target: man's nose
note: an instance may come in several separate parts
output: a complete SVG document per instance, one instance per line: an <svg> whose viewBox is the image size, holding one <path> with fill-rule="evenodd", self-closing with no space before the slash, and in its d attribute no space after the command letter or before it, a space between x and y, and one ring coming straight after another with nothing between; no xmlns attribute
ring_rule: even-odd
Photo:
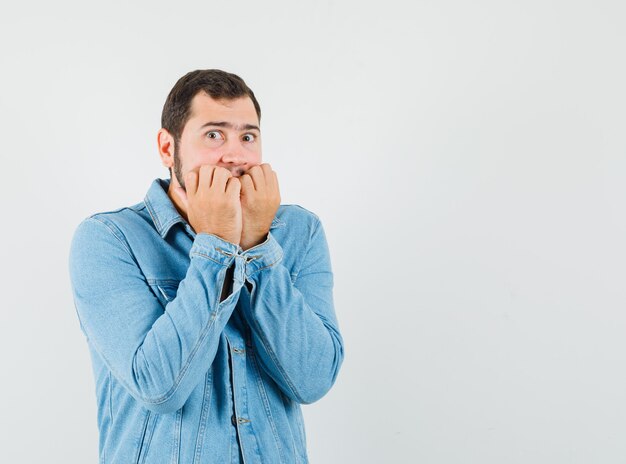
<svg viewBox="0 0 626 464"><path fill-rule="evenodd" d="M245 161L245 156L244 149L239 141L231 141L223 147L223 152L221 158L223 162L231 164L243 164Z"/></svg>

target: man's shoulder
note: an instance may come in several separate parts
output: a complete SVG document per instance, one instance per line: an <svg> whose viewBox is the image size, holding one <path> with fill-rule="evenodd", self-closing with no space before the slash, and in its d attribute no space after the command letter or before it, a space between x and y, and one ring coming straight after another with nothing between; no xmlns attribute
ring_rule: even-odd
<svg viewBox="0 0 626 464"><path fill-rule="evenodd" d="M320 222L320 219L317 214L306 208L298 204L281 204L276 214L276 218L286 223L289 222L296 222L300 223L304 222L310 224Z"/></svg>
<svg viewBox="0 0 626 464"><path fill-rule="evenodd" d="M104 222L110 221L113 222L121 220L136 219L141 212L146 209L145 200L129 206L124 206L114 209L96 212L86 217L85 219L95 219Z"/></svg>
<svg viewBox="0 0 626 464"><path fill-rule="evenodd" d="M108 229L108 232L120 238L124 236L128 230L132 230L138 226L146 226L149 221L145 220L150 217L146 207L145 202L142 201L132 205L120 207L115 209L99 211L91 214L81 220L76 229L76 233L82 229L93 230L93 225L97 224L96 230L99 229L103 232Z"/></svg>
<svg viewBox="0 0 626 464"><path fill-rule="evenodd" d="M312 211L298 204L281 204L272 223L271 229L275 232L281 232L288 235L309 235L320 226L321 222L319 216Z"/></svg>
<svg viewBox="0 0 626 464"><path fill-rule="evenodd" d="M306 249L313 238L323 232L323 227L319 216L312 211L298 204L281 204L270 229L271 233L276 237L283 247L292 248L293 250Z"/></svg>
<svg viewBox="0 0 626 464"><path fill-rule="evenodd" d="M142 201L129 206L123 206L115 209L99 211L91 214L84 219L87 220L97 220L104 223L112 225L122 226L126 223L133 223L143 219L144 213L147 214L145 201Z"/></svg>

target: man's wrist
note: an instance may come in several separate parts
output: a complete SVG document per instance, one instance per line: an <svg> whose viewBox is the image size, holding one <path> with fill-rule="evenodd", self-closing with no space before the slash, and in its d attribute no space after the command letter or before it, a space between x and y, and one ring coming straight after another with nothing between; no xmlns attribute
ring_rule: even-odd
<svg viewBox="0 0 626 464"><path fill-rule="evenodd" d="M255 236L254 238L243 238L239 244L243 251L245 251L253 247L265 242L267 240L268 232L264 233L265 234Z"/></svg>

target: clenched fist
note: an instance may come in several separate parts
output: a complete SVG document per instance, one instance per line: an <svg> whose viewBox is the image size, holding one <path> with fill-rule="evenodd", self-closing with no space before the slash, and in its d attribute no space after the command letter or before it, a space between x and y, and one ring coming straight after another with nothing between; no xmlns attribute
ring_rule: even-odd
<svg viewBox="0 0 626 464"><path fill-rule="evenodd" d="M253 167L240 177L241 187L242 229L240 245L244 251L265 241L271 225L281 201L277 176L268 163L264 163Z"/></svg>
<svg viewBox="0 0 626 464"><path fill-rule="evenodd" d="M233 176L229 170L221 167L209 165L202 165L185 174L185 181L186 191L179 186L175 191L185 206L189 223L196 233L211 233L238 246L242 235L242 206L240 200L241 184L239 178Z"/></svg>

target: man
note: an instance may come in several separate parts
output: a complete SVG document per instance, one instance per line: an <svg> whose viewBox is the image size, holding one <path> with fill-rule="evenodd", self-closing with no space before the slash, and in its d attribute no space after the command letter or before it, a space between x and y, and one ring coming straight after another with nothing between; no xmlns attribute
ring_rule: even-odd
<svg viewBox="0 0 626 464"><path fill-rule="evenodd" d="M170 169L170 180L154 179L143 202L113 211L94 214L81 222L73 236L69 263L75 307L91 353L97 395L100 463L308 463L301 406L320 399L333 386L343 360L343 343L333 306L333 278L326 238L318 216L297 205L280 205L278 180L270 165L261 163L260 107L253 93L239 76L217 70L198 70L183 76L171 91L164 106L157 144L163 165Z"/></svg>

